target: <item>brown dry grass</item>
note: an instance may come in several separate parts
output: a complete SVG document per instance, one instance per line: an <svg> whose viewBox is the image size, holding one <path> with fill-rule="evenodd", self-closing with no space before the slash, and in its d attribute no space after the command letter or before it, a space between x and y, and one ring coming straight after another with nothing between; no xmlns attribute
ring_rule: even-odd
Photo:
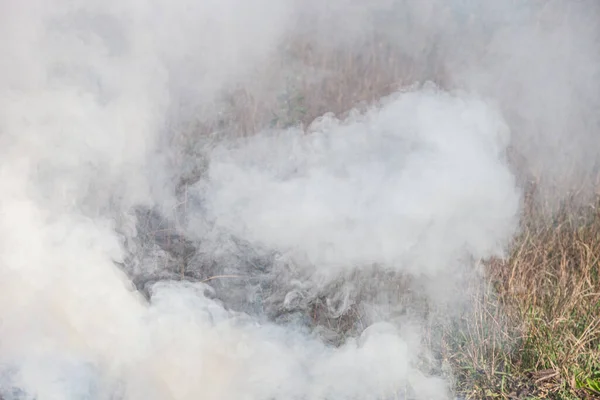
<svg viewBox="0 0 600 400"><path fill-rule="evenodd" d="M521 232L514 240L510 257L505 260L489 260L485 262L488 284L487 288L479 288L476 311L461 326L447 331L444 337L444 356L453 369L457 392L468 398L552 398L557 399L600 398L600 332L600 210L596 207L600 202L584 207L565 207L559 212L548 212L538 209L542 202L530 200L524 210ZM228 97L229 113L223 120L203 123L190 131L192 136L217 130L224 130L246 135L265 127L286 127L292 125L308 125L313 119L326 112L340 114L362 104L368 104L416 80L432 79L442 86L446 84L442 66L438 65L424 73L424 60L409 59L373 38L356 52L349 48L332 53L330 49L320 49L313 43L295 41L288 49L286 56L301 64L300 72L284 84L284 94L244 88L232 91ZM253 86L259 89L269 81L281 80L281 72L290 69L283 61L277 60ZM302 70L322 72L316 80L314 74L303 74Z"/></svg>
<svg viewBox="0 0 600 400"><path fill-rule="evenodd" d="M510 257L505 260L489 260L485 263L490 290L483 293L483 300L457 339L456 332L449 332L448 356L459 377L458 390L470 398L545 398L562 399L599 398L600 364L600 211L593 205L586 207L566 207L558 212L542 212L535 204L529 204L524 213L521 232L514 240Z"/></svg>
<svg viewBox="0 0 600 400"><path fill-rule="evenodd" d="M600 212L593 204L586 207L565 207L557 213L546 214L538 209L530 208L525 213L522 232L515 240L512 255L508 260L489 263L489 277L495 286L498 297L513 327L518 327L519 336L509 361L519 373L534 377L536 386L542 386L556 398L565 398L568 394L581 395L581 389L586 388L597 397L600 393L595 392L600 372Z"/></svg>

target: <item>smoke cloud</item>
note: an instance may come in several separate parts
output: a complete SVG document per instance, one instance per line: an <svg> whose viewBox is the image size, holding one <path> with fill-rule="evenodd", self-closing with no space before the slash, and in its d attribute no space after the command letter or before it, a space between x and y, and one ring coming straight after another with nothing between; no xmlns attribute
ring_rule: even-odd
<svg viewBox="0 0 600 400"><path fill-rule="evenodd" d="M516 148L528 165L517 173L543 175L562 200L576 178L592 176L599 154L595 145L599 96L597 8L592 2L515 2L501 6L485 1L420 2L335 0L326 2L276 1L87 1L85 5L62 0L5 1L0 4L0 187L0 395L6 399L392 399L451 399L451 379L433 366L436 355L423 338L423 327L434 314L416 305L422 301L451 318L460 315L470 299L466 281L478 280L477 261L504 253L517 228L522 194L508 151ZM366 107L350 106L345 115L325 113L307 126L269 127L259 118L258 105L252 115L257 134L245 135L235 123L204 135L190 133L203 124L224 125L227 94L245 86L258 103L279 90L286 75L310 74L316 86L336 72L325 66L313 69L296 61L278 64L292 39L300 37L313 46L360 61L373 56L372 40L422 71L416 79L438 81L392 90Z"/></svg>

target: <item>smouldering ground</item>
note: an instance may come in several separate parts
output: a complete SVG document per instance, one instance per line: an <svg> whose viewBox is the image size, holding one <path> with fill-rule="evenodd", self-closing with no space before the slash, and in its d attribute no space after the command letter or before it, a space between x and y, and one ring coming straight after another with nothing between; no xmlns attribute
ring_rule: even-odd
<svg viewBox="0 0 600 400"><path fill-rule="evenodd" d="M484 260L487 290L479 290L475 308L459 328L446 327L440 351L456 377L455 388L459 395L474 399L572 399L600 397L600 213L598 200L570 206L565 203L560 210L544 208L544 194L537 194L530 184L530 192L524 205L521 230L505 260ZM289 46L287 54L304 65L293 79L277 76L278 63L274 62L271 69L263 73L270 78L279 77L285 89L283 93L241 88L231 91L220 120L191 127L186 134L175 136L184 149L204 134L217 130L249 134L266 127L308 126L312 120L327 111L342 115L345 111L368 104L415 81L432 80L442 87L452 87L452 82L445 78L443 65L435 63L435 54L428 55L426 63L397 54L392 49L379 46L375 37L370 55L365 56L364 48L357 54L350 48L332 54L300 40ZM306 65L325 72L316 78L306 72ZM521 170L522 182L528 181L528 171ZM333 326L342 327L345 321L334 321ZM314 319L319 321L318 306L314 311Z"/></svg>

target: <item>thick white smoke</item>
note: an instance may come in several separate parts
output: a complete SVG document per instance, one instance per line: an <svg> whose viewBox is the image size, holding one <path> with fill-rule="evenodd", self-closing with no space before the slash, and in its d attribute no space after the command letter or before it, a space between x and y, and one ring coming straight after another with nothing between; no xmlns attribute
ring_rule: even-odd
<svg viewBox="0 0 600 400"><path fill-rule="evenodd" d="M162 282L152 286L150 302L141 296L114 262L127 262L126 247L138 232L125 226L134 206L145 206L168 210L177 203L169 158L174 150L164 146L168 123L210 112L222 91L249 80L270 61L301 20L306 34L327 35L331 14L352 10L354 25L342 33L333 24L326 42L333 47L352 45L376 26L382 11L412 15L417 36L427 31L427 18L443 33L446 20L432 18L430 9L389 1L366 7L350 1L331 1L328 11L298 1L89 1L84 4L64 0L10 1L0 2L0 186L0 393L4 398L67 399L369 399L392 398L449 399L449 381L428 374L421 362L428 353L415 320L397 314L390 293L368 298L370 310L360 330L334 347L304 323L277 324L266 311L238 312L236 304L220 301L207 283ZM238 238L259 252L278 253L269 283L283 285L282 308L299 296L316 296L340 278L375 267L418 280L424 297L436 304L453 303L464 295L460 280L470 273L471 260L501 254L516 228L520 197L504 154L510 143L511 120L503 118L503 97L473 78L464 84L472 93L448 92L430 86L389 96L366 112L340 120L328 115L312 124L309 135L298 130L266 131L246 139L224 140L207 150L208 170L190 189L185 233L198 242L198 260L231 263L218 268L222 272L239 262L223 255L238 251ZM349 281L334 297L345 311L358 297L360 282ZM157 269L152 260L136 255L139 270ZM412 42L401 41L409 54L419 52ZM472 77L491 79L483 66ZM501 100L498 107L476 93ZM229 278L244 285L243 275Z"/></svg>
<svg viewBox="0 0 600 400"><path fill-rule="evenodd" d="M503 152L508 144L508 130L498 113L481 101L448 94L429 88L395 95L383 101L383 105L366 114L339 121L329 115L316 121L309 136L294 130L265 133L234 143L233 147L223 144L212 152L208 180L202 189L206 194L206 207L218 226L252 241L306 258L309 264L319 266L318 273L335 277L343 270L376 264L407 271L414 275L435 275L465 253L479 259L502 251L506 238L511 236L518 202L512 177L505 165Z"/></svg>

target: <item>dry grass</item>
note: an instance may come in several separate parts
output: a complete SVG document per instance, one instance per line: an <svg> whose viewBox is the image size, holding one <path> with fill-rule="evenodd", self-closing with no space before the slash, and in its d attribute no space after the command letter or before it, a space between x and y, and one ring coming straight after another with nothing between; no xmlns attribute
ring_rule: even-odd
<svg viewBox="0 0 600 400"><path fill-rule="evenodd" d="M445 353L457 376L457 390L467 398L484 399L567 399L600 398L600 210L593 205L586 207L565 207L557 212L545 212L536 207L537 202L529 204L524 213L521 232L514 240L510 257L505 260L488 260L485 264L487 273L488 287L477 294L475 310L460 327L446 332Z"/></svg>
<svg viewBox="0 0 600 400"><path fill-rule="evenodd" d="M476 291L478 308L460 324L447 330L443 338L443 355L455 374L457 392L466 397L475 399L494 398L552 398L557 399L600 398L600 209L590 205L586 207L565 207L559 212L546 212L538 209L540 202L531 200L525 209L520 233L514 240L510 257L505 260L489 260L485 263L489 285ZM281 71L290 71L289 61L277 60L253 86L261 88L262 83L279 79L284 92L244 89L233 90L227 99L229 112L226 117L192 127L191 136L218 130L249 134L265 127L285 127L293 125L307 125L316 117L326 112L340 114L354 107L372 102L415 80L432 79L444 86L443 66L436 65L424 74L424 59L408 59L392 48L381 45L375 37L356 51L349 48L333 52L297 39L287 50L285 59L301 65L291 79L281 79Z"/></svg>
<svg viewBox="0 0 600 400"><path fill-rule="evenodd" d="M503 330L511 330L510 346L500 352L501 362L491 364L490 368L500 368L500 376L488 376L489 385L500 379L507 381L501 374L508 373L512 380L528 381L528 391L552 398L580 398L586 393L590 396L600 396L600 276L599 268L600 250L600 213L596 207L566 207L557 213L547 214L532 207L525 212L522 232L515 240L510 258L503 261L496 260L488 263L488 275L498 302L505 315ZM514 391L506 387L496 393L506 398Z"/></svg>

